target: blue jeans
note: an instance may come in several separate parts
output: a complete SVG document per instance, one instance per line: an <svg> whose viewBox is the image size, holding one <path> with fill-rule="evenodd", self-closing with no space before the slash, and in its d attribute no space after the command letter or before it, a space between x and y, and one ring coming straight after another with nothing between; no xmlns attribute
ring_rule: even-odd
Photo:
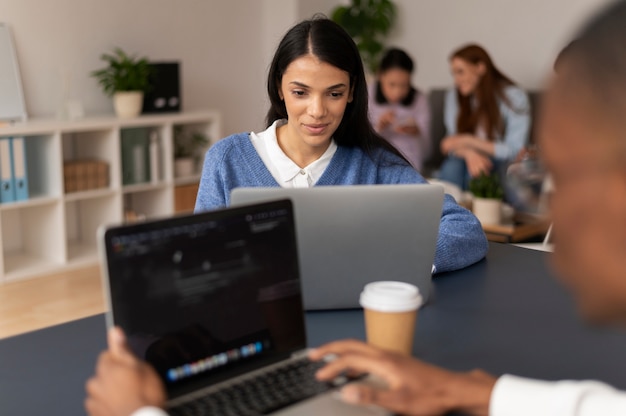
<svg viewBox="0 0 626 416"><path fill-rule="evenodd" d="M447 181L456 185L461 189L465 191L469 190L469 182L472 179L468 170L464 159L453 156L448 156L441 165L439 172L438 179ZM506 169L508 164L504 161L496 160L492 158L493 167L492 171L498 172L501 184L505 187L506 183Z"/></svg>
<svg viewBox="0 0 626 416"><path fill-rule="evenodd" d="M462 190L468 190L471 177L467 168L465 160L454 156L448 156L441 165L439 172L438 179L447 181L456 185Z"/></svg>

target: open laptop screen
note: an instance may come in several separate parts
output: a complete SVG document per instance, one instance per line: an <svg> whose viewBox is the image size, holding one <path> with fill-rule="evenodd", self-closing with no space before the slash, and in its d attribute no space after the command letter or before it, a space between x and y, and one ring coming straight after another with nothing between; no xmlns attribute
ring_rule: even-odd
<svg viewBox="0 0 626 416"><path fill-rule="evenodd" d="M279 201L165 219L140 224L109 228L104 233L104 242L112 323L123 328L135 354L151 363L169 388L203 378L228 374L237 369L236 373L249 371L251 362L266 363L274 357L279 358L306 345L293 215L290 200Z"/></svg>

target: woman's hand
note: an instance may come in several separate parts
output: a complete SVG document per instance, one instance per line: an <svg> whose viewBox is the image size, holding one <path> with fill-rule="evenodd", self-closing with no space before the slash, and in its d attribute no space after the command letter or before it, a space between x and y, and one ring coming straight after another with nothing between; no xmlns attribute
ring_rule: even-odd
<svg viewBox="0 0 626 416"><path fill-rule="evenodd" d="M467 168L471 177L479 177L482 173L489 174L493 168L493 163L490 157L482 153L471 148L463 150L462 156L465 160Z"/></svg>
<svg viewBox="0 0 626 416"><path fill-rule="evenodd" d="M470 150L487 156L487 158L494 155L495 151L495 146L493 141L484 140L469 134L459 134L461 135L448 136L441 141L440 146L442 153L445 154L454 153L454 156L463 157L462 153L466 150Z"/></svg>
<svg viewBox="0 0 626 416"><path fill-rule="evenodd" d="M321 380L330 380L345 372L368 373L375 376L386 384L386 388L376 387L360 383L353 383L346 386L340 391L342 399L350 403L367 405L372 404L406 415L441 415L453 410L461 410L474 415L487 415L491 392L495 383L495 378L481 371L476 370L469 373L457 373L445 370L409 357L385 351L354 340L349 340L329 343L311 352L310 359L318 360L331 353L337 358L318 371L316 377Z"/></svg>
<svg viewBox="0 0 626 416"><path fill-rule="evenodd" d="M116 327L109 330L108 337L109 348L100 355L96 368L96 373L86 384L87 396L85 400L85 408L90 416L127 416L139 409L146 406L162 407L166 399L165 389L158 375L150 365L136 358L127 346L125 337L121 329Z"/></svg>
<svg viewBox="0 0 626 416"><path fill-rule="evenodd" d="M443 154L446 155L450 153L457 153L461 151L467 147L471 142L470 140L472 136L462 134L458 135L448 136L442 140L440 144L440 148Z"/></svg>
<svg viewBox="0 0 626 416"><path fill-rule="evenodd" d="M396 133L417 136L421 133L419 127L413 119L410 119L404 124L398 126L394 129Z"/></svg>
<svg viewBox="0 0 626 416"><path fill-rule="evenodd" d="M381 131L392 125L395 121L395 114L390 110L381 115L377 124L376 129L376 130L380 132Z"/></svg>

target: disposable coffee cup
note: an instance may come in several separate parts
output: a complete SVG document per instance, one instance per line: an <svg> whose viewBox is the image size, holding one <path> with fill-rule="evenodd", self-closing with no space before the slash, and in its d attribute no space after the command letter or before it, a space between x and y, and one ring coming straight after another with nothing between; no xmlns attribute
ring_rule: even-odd
<svg viewBox="0 0 626 416"><path fill-rule="evenodd" d="M366 284L360 296L360 304L364 309L367 343L380 348L401 353L405 355L411 355L418 309L421 307L423 300L417 287L408 283L391 281L382 281Z"/></svg>

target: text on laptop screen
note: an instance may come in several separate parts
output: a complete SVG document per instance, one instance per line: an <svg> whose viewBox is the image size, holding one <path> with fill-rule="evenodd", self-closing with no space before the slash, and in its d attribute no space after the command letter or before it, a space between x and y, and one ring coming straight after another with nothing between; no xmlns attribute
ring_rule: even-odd
<svg viewBox="0 0 626 416"><path fill-rule="evenodd" d="M262 204L257 207L243 207L110 229L106 234L107 263L114 323L124 329L135 354L151 363L169 386L192 379L200 375L215 374L228 369L238 362L247 361L304 348L305 338L296 244L291 207L287 200L281 204Z"/></svg>

